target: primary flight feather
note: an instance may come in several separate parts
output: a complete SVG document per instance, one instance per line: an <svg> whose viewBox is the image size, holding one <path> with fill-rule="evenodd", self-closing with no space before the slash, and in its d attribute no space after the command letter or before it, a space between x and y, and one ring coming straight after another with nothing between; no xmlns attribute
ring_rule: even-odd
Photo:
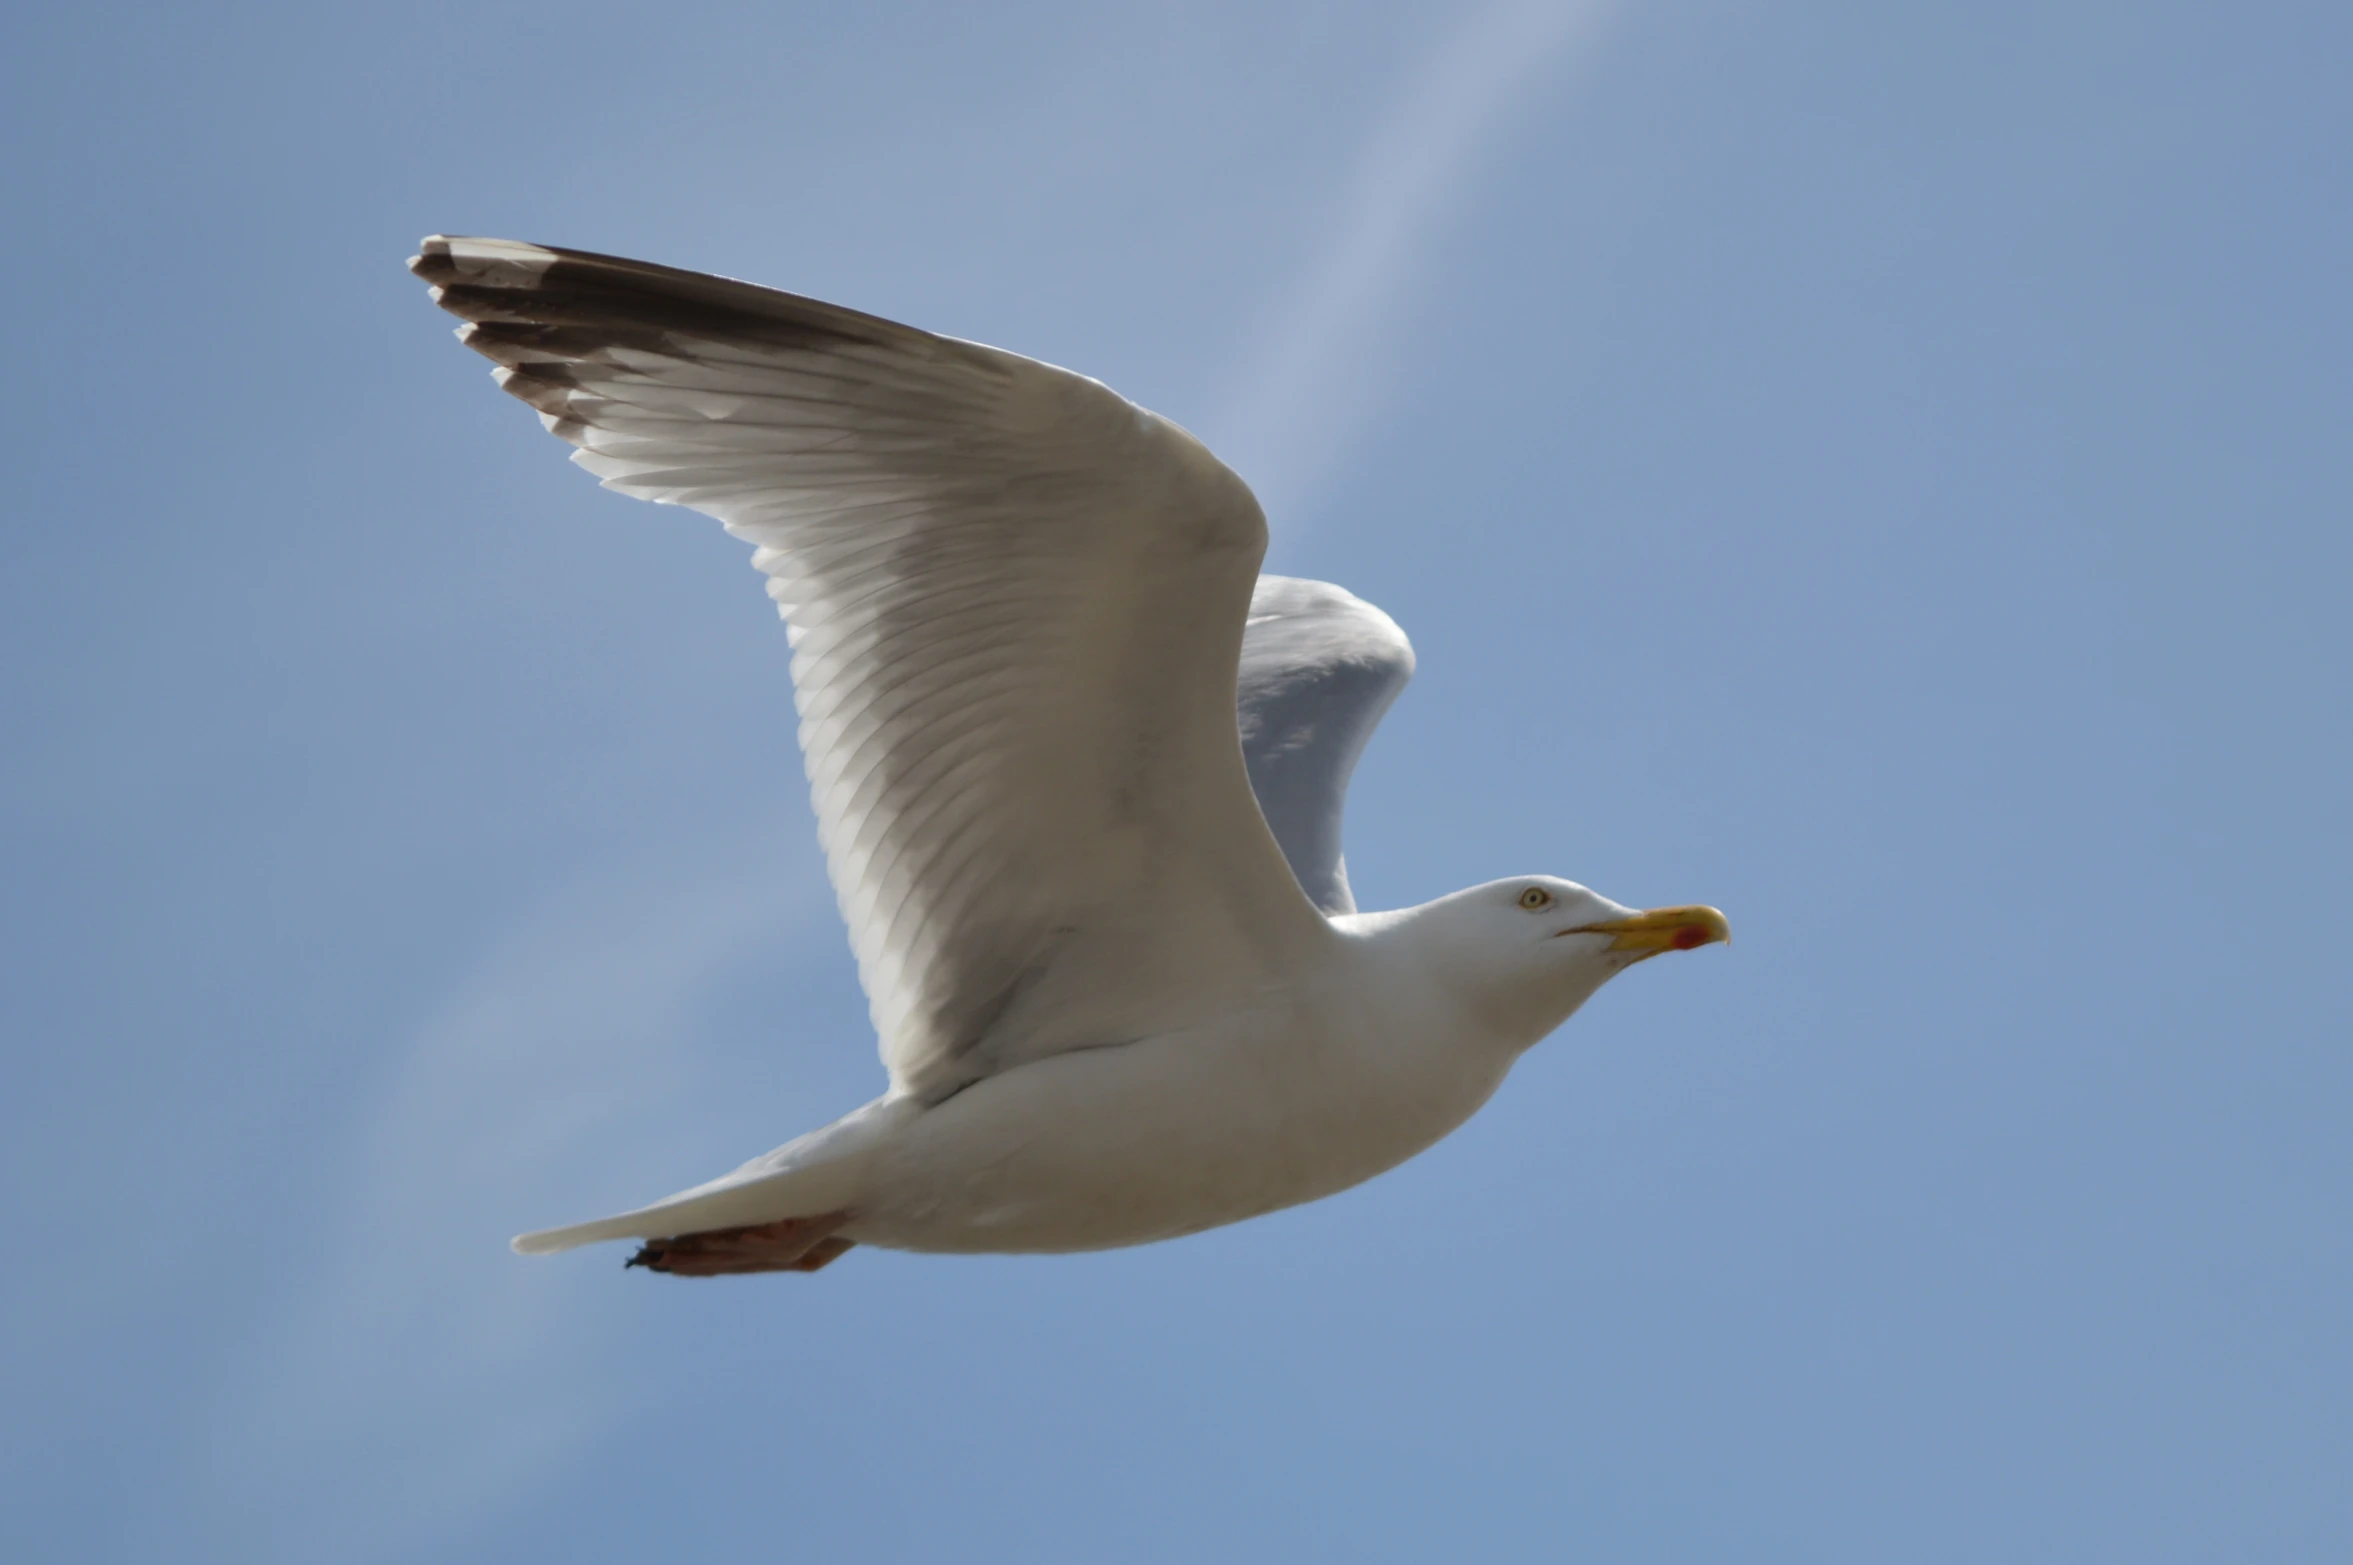
<svg viewBox="0 0 2353 1565"><path fill-rule="evenodd" d="M1404 1161L1469 1117L1520 1054L1632 961L1726 938L1722 915L1701 906L1635 912L1562 879L1518 876L1395 913L1357 913L1340 856L1341 802L1358 752L1413 668L1409 643L1386 615L1332 585L1258 575L1266 524L1248 488L1185 431L1082 376L1015 355L733 280L517 241L433 237L410 263L472 347L610 489L707 513L748 543L786 622L804 753L823 844L890 1079L884 1097L713 1182L627 1214L518 1238L529 1254L615 1237L645 1240L634 1262L681 1275L817 1269L857 1243L932 1251L1070 1251L1170 1238L1324 1196Z"/></svg>

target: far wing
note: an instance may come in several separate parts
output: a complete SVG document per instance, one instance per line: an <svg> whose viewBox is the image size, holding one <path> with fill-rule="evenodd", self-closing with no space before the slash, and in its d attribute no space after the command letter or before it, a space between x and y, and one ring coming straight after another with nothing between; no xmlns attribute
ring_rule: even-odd
<svg viewBox="0 0 2353 1565"><path fill-rule="evenodd" d="M1266 532L1248 488L1186 433L1085 378L1020 357L739 282L597 255L494 240L430 238L412 265L501 379L611 489L707 512L751 544L790 629L801 737L824 847L895 1087L931 1100L1027 1059L1187 1026L1258 994L1328 930L1294 883L1252 799L1235 729L1236 659Z"/></svg>
<svg viewBox="0 0 2353 1565"><path fill-rule="evenodd" d="M1373 731L1414 670L1414 653L1404 633L1385 613L1336 586L1311 580L1264 575L1254 589L1239 668L1238 707L1245 760L1254 794L1298 882L1312 901L1328 915L1356 911L1342 856L1342 822L1346 789L1355 764Z"/></svg>

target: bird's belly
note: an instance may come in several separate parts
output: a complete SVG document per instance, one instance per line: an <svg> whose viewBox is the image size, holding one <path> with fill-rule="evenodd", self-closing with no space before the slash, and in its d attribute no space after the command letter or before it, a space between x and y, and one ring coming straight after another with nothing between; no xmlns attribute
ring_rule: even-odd
<svg viewBox="0 0 2353 1565"><path fill-rule="evenodd" d="M1360 1050L1338 1051L1240 1029L1225 1035L1189 1034L1058 1056L983 1081L914 1119L880 1152L848 1233L864 1243L913 1251L1044 1252L1110 1248L1184 1235L1332 1194L1400 1163L1458 1126L1492 1093L1510 1063L1452 1050L1385 1051L1369 1064Z"/></svg>

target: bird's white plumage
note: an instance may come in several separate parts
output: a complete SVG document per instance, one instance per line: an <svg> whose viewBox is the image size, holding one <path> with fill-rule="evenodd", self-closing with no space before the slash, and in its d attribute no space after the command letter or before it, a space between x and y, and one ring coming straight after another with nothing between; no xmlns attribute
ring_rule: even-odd
<svg viewBox="0 0 2353 1565"><path fill-rule="evenodd" d="M1185 432L1085 378L1025 358L726 279L509 241L432 238L412 264L499 377L611 489L708 513L749 544L788 626L804 753L824 846L893 1086L881 1101L654 1208L518 1240L532 1251L850 1211L849 1238L920 1249L1070 1249L1164 1237L1324 1194L1410 1156L1472 1112L1515 1056L1626 962L1574 922L1627 911L1566 882L1548 882L1537 922L1520 883L1479 888L1402 914L1355 916L1338 845L1345 784L1366 738L1413 668L1411 648L1387 616L1332 586L1256 576L1266 529L1250 491Z"/></svg>
<svg viewBox="0 0 2353 1565"><path fill-rule="evenodd" d="M1329 583L1268 575L1258 580L1244 633L1237 698L1245 759L1254 796L1304 891L1328 915L1356 911L1341 848L1345 793L1356 761L1383 715L1411 676L1415 658L1405 634L1384 612Z"/></svg>
<svg viewBox="0 0 2353 1565"><path fill-rule="evenodd" d="M1250 492L1187 434L1090 380L1040 363L764 290L609 261L568 291L632 286L667 332L577 352L499 340L504 317L594 312L530 302L551 280L552 252L442 241L469 295L441 297L482 317L462 333L472 346L510 349L499 374L611 489L712 514L753 546L791 633L801 739L823 842L894 1086L928 1099L1043 1054L1166 1029L1227 1004L1321 932L1260 819L1234 738L1235 661L1266 532Z"/></svg>

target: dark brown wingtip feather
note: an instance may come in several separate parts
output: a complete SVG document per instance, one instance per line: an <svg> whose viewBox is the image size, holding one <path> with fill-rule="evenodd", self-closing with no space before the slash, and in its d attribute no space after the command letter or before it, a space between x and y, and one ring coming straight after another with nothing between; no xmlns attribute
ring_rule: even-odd
<svg viewBox="0 0 2353 1565"><path fill-rule="evenodd" d="M538 366L564 362L595 362L615 347L652 353L664 352L669 346L663 332L651 329L635 331L619 327L592 329L523 322L470 322L458 332L463 345L501 365L539 373Z"/></svg>
<svg viewBox="0 0 2353 1565"><path fill-rule="evenodd" d="M735 280L591 252L532 245L525 254L504 257L491 248L504 242L432 236L408 262L412 273L436 287L439 306L466 320L487 325L574 328L589 341L609 341L622 333L670 332L720 339L746 339L782 347L824 349L850 344L927 350L940 340L912 328L833 305ZM462 248L470 243L483 248L461 260Z"/></svg>
<svg viewBox="0 0 2353 1565"><path fill-rule="evenodd" d="M572 394L577 388L577 380L564 364L539 362L512 369L501 381L502 389L542 413L566 418L572 414Z"/></svg>
<svg viewBox="0 0 2353 1565"><path fill-rule="evenodd" d="M548 426L552 433L572 444L583 444L591 424L574 409L572 398L578 384L567 366L553 363L535 363L522 368L507 371L501 380L502 389L552 420Z"/></svg>

